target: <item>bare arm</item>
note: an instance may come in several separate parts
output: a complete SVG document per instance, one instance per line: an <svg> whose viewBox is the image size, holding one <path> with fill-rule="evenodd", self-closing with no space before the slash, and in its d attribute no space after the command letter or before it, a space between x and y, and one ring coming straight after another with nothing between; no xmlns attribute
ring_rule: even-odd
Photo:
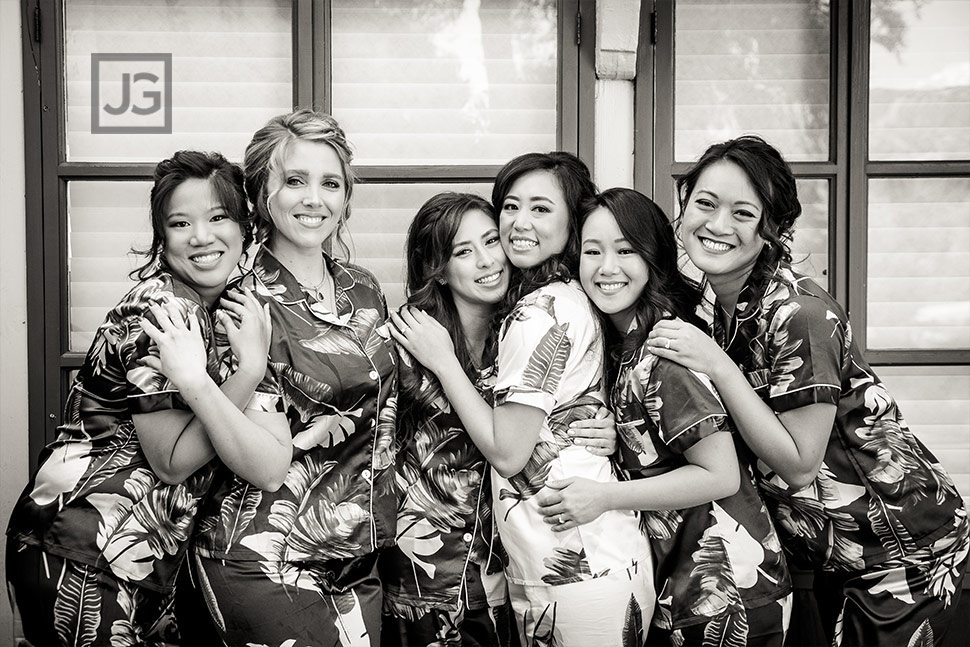
<svg viewBox="0 0 970 647"><path fill-rule="evenodd" d="M538 408L514 403L509 403L493 409L481 396L460 365L447 330L430 315L415 309L403 309L401 314L391 313L391 332L397 342L416 359L436 375L452 407L459 416L473 442L497 472L506 477L516 474L524 467L532 453L546 414Z"/></svg>
<svg viewBox="0 0 970 647"><path fill-rule="evenodd" d="M836 413L836 406L828 403L812 404L776 415L751 387L740 369L715 341L693 326L679 319L659 321L648 335L647 345L651 353L678 363L690 369L707 374L713 381L741 436L758 457L794 489L803 489L813 482L821 465Z"/></svg>
<svg viewBox="0 0 970 647"><path fill-rule="evenodd" d="M222 313L220 317L239 359L239 369L218 388L205 370L205 348L199 333L193 329L191 318L188 327L176 314L153 309L160 326L144 321L145 332L159 345L160 358L146 358L146 363L163 372L176 386L193 412L169 411L133 416L140 441L153 468L166 482L179 482L217 454L226 465L242 478L264 490L275 491L283 482L292 457L291 439L288 424L282 414L243 410L264 375L270 327L268 312L259 306L250 293L235 302L222 302L235 316Z"/></svg>
<svg viewBox="0 0 970 647"><path fill-rule="evenodd" d="M740 473L732 437L728 432L717 432L701 439L683 453L690 463L657 475L625 481L604 483L576 477L547 482L547 489L540 495L540 511L557 532L594 520L607 510L667 510L691 507L730 496L736 493L740 485Z"/></svg>

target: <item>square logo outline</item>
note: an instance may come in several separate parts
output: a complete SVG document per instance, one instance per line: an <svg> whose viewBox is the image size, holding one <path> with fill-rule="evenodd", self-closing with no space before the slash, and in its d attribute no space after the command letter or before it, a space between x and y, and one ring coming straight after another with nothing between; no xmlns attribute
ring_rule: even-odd
<svg viewBox="0 0 970 647"><path fill-rule="evenodd" d="M173 130L172 119L172 53L91 53L91 134L172 134ZM162 62L164 71L163 86L164 96L163 112L164 124L157 126L113 126L101 125L100 120L101 107L100 94L100 65L102 61L127 62Z"/></svg>

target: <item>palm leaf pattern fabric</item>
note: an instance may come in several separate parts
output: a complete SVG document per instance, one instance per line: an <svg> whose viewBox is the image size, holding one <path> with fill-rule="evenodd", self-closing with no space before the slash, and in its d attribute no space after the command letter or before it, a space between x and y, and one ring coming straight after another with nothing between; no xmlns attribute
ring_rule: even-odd
<svg viewBox="0 0 970 647"><path fill-rule="evenodd" d="M670 631L706 622L716 625L710 630L728 639L739 630L724 619L731 614L768 604L789 595L791 582L781 545L767 510L758 493L752 471L742 453L740 462L741 484L738 493L721 500L681 510L643 511L642 517L656 560L656 589L660 592L654 624ZM621 465L633 479L660 469L669 470L688 464L683 453L702 439L716 433L732 432L728 416L709 378L653 355L643 346L624 357L610 398L617 418Z"/></svg>
<svg viewBox="0 0 970 647"><path fill-rule="evenodd" d="M781 537L792 558L804 566L844 572L859 571L913 554L956 531L955 519L963 515L964 505L953 483L933 455L910 430L897 405L863 357L854 338L847 315L838 303L814 282L782 265L769 280L759 285L750 279L741 292L731 325L726 327L717 319L712 326L715 338L746 374L753 388L774 411L783 412L817 402L837 404L836 416L818 476L810 487L797 492L760 462L757 466L759 485L778 524Z"/></svg>
<svg viewBox="0 0 970 647"><path fill-rule="evenodd" d="M201 516L195 541L199 555L209 558L259 562L266 577L282 586L314 591L324 590L312 570L301 569L300 564L359 557L395 541L397 487L394 478L394 431L396 416L396 373L394 351L383 323L387 314L382 292L371 274L356 266L324 257L335 280L337 313L328 312L311 296L304 293L297 281L265 247L254 258L253 271L235 282L229 289L249 288L264 303L269 304L274 331L267 374L247 406L253 409L282 412L288 418L293 438L293 459L283 485L276 493L262 491L225 471ZM235 360L229 351L222 358L222 371L230 371Z"/></svg>
<svg viewBox="0 0 970 647"><path fill-rule="evenodd" d="M434 377L416 372L413 358L404 353L399 368L399 405L402 413L399 419L403 444L398 450L397 479L401 494L398 506L397 545L382 552L380 566L386 606L400 618L415 620L431 609L456 612L463 608L482 609L489 605L487 591L505 591L503 565L492 518L490 481L488 464L467 433L461 421L444 396L441 386ZM489 366L477 373L475 387L485 400L491 402L495 367ZM494 606L503 600L490 600Z"/></svg>
<svg viewBox="0 0 970 647"><path fill-rule="evenodd" d="M573 445L566 431L571 421L592 418L605 399L602 381L603 335L588 300L576 282L555 282L524 296L507 316L499 332L495 405L514 402L540 409L547 413L533 451L523 471L506 479L492 471L493 510L509 561L506 574L511 581L532 586L551 586L594 579L632 567L647 557L649 549L633 512L608 512L589 524L554 534L539 512L536 496L548 480L579 476L600 481L615 481L618 474L610 461Z"/></svg>
<svg viewBox="0 0 970 647"><path fill-rule="evenodd" d="M150 304L172 303L184 319L194 318L208 346L208 371L218 379L216 346L208 313L199 295L165 271L137 284L108 314L98 330L66 400L64 419L56 440L43 450L39 468L15 506L8 528L8 535L43 550L110 573L114 577L160 593L171 590L191 534L199 502L212 483L212 466L207 466L179 485L167 485L153 472L139 444L131 416L172 409L189 410L173 385L160 373L141 363L143 356L158 354L153 342L142 332L141 317L151 318ZM87 597L81 595L71 603L86 604Z"/></svg>

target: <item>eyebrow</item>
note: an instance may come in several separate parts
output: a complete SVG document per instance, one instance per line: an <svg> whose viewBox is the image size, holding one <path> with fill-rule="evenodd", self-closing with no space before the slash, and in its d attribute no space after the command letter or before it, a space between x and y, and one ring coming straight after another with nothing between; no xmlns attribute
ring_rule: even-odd
<svg viewBox="0 0 970 647"><path fill-rule="evenodd" d="M296 174L298 175L307 176L309 175L309 171L305 169L295 168L291 169L285 168L282 171L282 175ZM326 173L321 177L328 178L334 178L343 179L343 175L340 173Z"/></svg>
<svg viewBox="0 0 970 647"><path fill-rule="evenodd" d="M229 211L220 203L211 207L208 211L208 213L215 211ZM166 219L179 216L185 217L186 215L184 212L176 211L170 213L165 216Z"/></svg>
<svg viewBox="0 0 970 647"><path fill-rule="evenodd" d="M555 205L555 201L548 197L544 196L535 196L532 198L532 202L541 201L548 202ZM519 197L513 194L510 194L505 197L505 199L513 199L517 201L523 201Z"/></svg>
<svg viewBox="0 0 970 647"><path fill-rule="evenodd" d="M596 238L583 238L581 243L594 243L601 244L600 239ZM625 243L629 244L629 240L624 237L620 237L611 241L614 243Z"/></svg>
<svg viewBox="0 0 970 647"><path fill-rule="evenodd" d="M739 200L733 204L741 204L748 205L759 210L763 209L755 203L743 200ZM719 196L714 192L708 189L697 189L697 193L705 193L715 198L719 198Z"/></svg>
<svg viewBox="0 0 970 647"><path fill-rule="evenodd" d="M464 245L468 245L472 244L472 240L462 240L460 241L454 241L452 245L452 249L454 249ZM497 228L493 227L484 233L481 238L484 238L498 232Z"/></svg>

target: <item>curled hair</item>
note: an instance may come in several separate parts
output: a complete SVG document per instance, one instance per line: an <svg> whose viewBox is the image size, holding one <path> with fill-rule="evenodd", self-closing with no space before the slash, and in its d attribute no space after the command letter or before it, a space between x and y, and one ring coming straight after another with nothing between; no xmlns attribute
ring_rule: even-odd
<svg viewBox="0 0 970 647"><path fill-rule="evenodd" d="M228 217L239 224L243 234L243 250L247 249L253 241L253 225L246 202L243 174L240 168L218 153L183 150L175 153L171 158L163 160L156 165L150 197L150 218L152 230L152 242L147 249L131 249L132 253L146 257L147 261L128 274L131 279L144 280L154 276L160 271L168 269L164 260L165 238L165 226L171 197L177 188L188 179L209 180Z"/></svg>
<svg viewBox="0 0 970 647"><path fill-rule="evenodd" d="M443 192L428 199L419 210L409 226L406 244L407 271L405 287L408 295L407 304L423 310L436 319L448 330L457 358L471 381L475 382L475 364L468 350L464 330L449 286L441 282L451 257L454 241L465 214L472 210L480 210L494 220L495 214L489 202L483 197L467 193ZM413 372L401 371L400 388L402 396L417 406L399 407L399 416L404 423L399 426L405 436L412 433L431 412L431 397L422 397L420 389L423 378L436 379L433 374L416 362ZM401 441L405 442L409 439L402 436ZM492 351L486 348L486 356Z"/></svg>
<svg viewBox="0 0 970 647"><path fill-rule="evenodd" d="M252 205L257 241L263 244L275 234L275 228L269 210L269 202L275 192L270 189L271 181L275 179L282 183L282 165L292 143L299 140L330 145L339 158L344 178L345 190L343 211L335 238L345 256L349 258L350 252L341 234L350 215L350 203L356 176L352 166L353 152L344 132L335 119L326 113L304 108L274 117L255 133L245 152L244 164L246 192Z"/></svg>
<svg viewBox="0 0 970 647"><path fill-rule="evenodd" d="M605 191L584 203L581 209L581 226L585 224L591 213L600 207L610 212L624 238L645 263L648 270L647 282L634 304L634 310L638 328L623 340L622 353L626 355L639 349L655 324L669 313L705 330L704 322L696 315L697 306L701 304L703 294L699 285L682 274L678 265L679 251L671 222L659 206L640 192L625 188L614 188ZM605 330L612 330L614 326L605 326ZM627 331L618 331L622 335Z"/></svg>
<svg viewBox="0 0 970 647"><path fill-rule="evenodd" d="M676 181L680 205L681 220L700 176L711 165L723 161L732 162L743 170L762 203L762 216L758 224L758 233L768 244L764 246L752 270L753 281L759 283L771 277L779 263L790 264L792 260L790 246L795 223L802 210L797 194L797 184L790 167L778 150L757 135L746 135L710 146L686 174Z"/></svg>
<svg viewBox="0 0 970 647"><path fill-rule="evenodd" d="M515 182L524 175L536 171L546 171L554 176L564 197L568 217L567 222L568 232L566 246L562 253L554 255L536 267L523 269L513 273L508 293L501 310L508 311L522 296L554 281L575 278L579 259L579 220L580 207L583 202L596 194L597 190L587 165L576 156L567 152L558 151L547 153L529 153L516 157L502 167L496 177L492 193L492 203L497 213L501 216L505 200Z"/></svg>

